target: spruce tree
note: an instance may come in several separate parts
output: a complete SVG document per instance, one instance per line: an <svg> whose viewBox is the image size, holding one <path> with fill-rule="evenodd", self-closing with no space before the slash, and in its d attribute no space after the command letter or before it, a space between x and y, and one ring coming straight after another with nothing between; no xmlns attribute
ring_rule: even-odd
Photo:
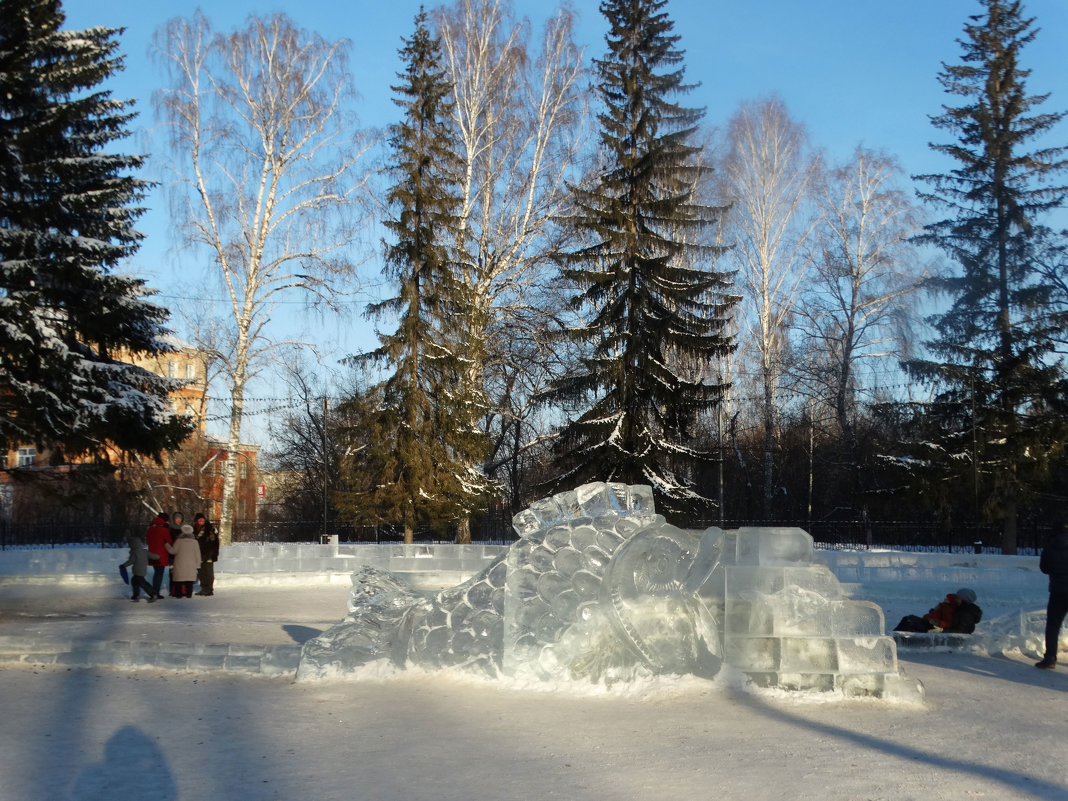
<svg viewBox="0 0 1068 801"><path fill-rule="evenodd" d="M1063 113L1040 113L1036 110L1049 96L1029 94L1025 84L1030 72L1019 64L1022 50L1038 33L1017 0L980 0L985 13L972 16L963 29L961 64L945 65L939 79L946 92L961 105L948 105L932 121L936 128L954 135L953 141L931 146L957 163L948 173L918 176L929 188L920 196L948 211L948 216L927 226L921 240L941 248L957 267L954 273L932 277L928 286L950 298L949 309L930 318L937 336L927 344L931 358L905 364L915 378L936 383L940 390L928 410L941 431L948 464L962 466L957 479L970 483L983 516L1003 520L1003 552L1015 554L1017 504L1051 449L1062 440L1063 377L1049 356L1054 347L1054 332L1047 324L1051 287L1033 267L1041 216L1062 202L1066 191L1055 179L1065 166L1064 147L1036 147L1036 142L1062 118Z"/></svg>
<svg viewBox="0 0 1068 801"><path fill-rule="evenodd" d="M390 127L391 171L396 180L387 197L396 215L384 223L395 239L386 247L386 273L397 282L398 294L369 308L372 315L396 314L399 328L393 333L379 334L380 347L356 360L388 363L394 372L369 394L381 397L373 429L382 432L353 470L370 469L379 472L365 493L342 500L346 507L368 510L388 521L402 522L408 542L418 524L440 527L460 521L468 508L469 486L454 465L466 463L479 444L468 405L458 390L462 368L464 299L455 264L459 199L454 190L462 166L449 123L451 86L442 68L439 40L431 35L424 10L415 18L415 32L400 51L406 67L401 84L393 87L395 103L405 112L402 121Z"/></svg>
<svg viewBox="0 0 1068 801"><path fill-rule="evenodd" d="M695 422L720 401L725 386L708 378L712 361L733 347L725 331L725 316L736 299L726 293L731 279L710 266L720 249L696 244L701 231L716 222L721 210L699 204L694 193L705 169L698 163L699 149L690 142L704 110L685 108L674 99L692 88L684 83L683 54L662 0L605 0L600 7L610 26L605 58L595 61L603 109L599 115L601 144L606 161L590 188L575 188L576 213L569 219L587 244L561 257L564 276L580 289L571 303L585 321L567 335L585 350L576 369L554 383L543 399L584 410L562 428L556 445L557 473L550 488L569 488L595 479L651 484L663 512L682 513L709 503L692 484L701 462L712 457L693 446Z"/></svg>
<svg viewBox="0 0 1068 801"><path fill-rule="evenodd" d="M59 30L65 19L56 0L0 0L0 379L0 437L8 448L31 442L50 452L52 461L87 454L106 461L110 444L122 450L154 455L177 446L188 430L185 420L172 413L167 395L177 383L116 359L134 353L153 354L169 350L164 338L167 311L148 302L144 281L115 273L117 266L135 252L142 236L134 229L146 183L132 175L142 164L141 156L116 154L113 145L128 135L132 101L118 101L98 87L122 66L117 29Z"/></svg>

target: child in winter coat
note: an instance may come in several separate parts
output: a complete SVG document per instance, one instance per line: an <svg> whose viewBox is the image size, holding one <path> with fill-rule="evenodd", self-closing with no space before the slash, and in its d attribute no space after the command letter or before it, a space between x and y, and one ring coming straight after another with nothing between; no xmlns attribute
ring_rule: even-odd
<svg viewBox="0 0 1068 801"><path fill-rule="evenodd" d="M150 603L156 599L156 595L146 578L149 560L148 550L144 542L138 536L130 536L128 539L129 553L128 559L119 567L132 567L131 573L130 584L132 588L132 601L138 601L142 590Z"/></svg>

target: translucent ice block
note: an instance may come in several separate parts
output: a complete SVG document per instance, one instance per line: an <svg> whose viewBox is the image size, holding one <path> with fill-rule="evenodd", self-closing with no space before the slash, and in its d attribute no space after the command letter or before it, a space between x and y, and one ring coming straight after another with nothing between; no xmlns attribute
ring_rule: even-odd
<svg viewBox="0 0 1068 801"><path fill-rule="evenodd" d="M653 492L651 487L646 485L632 485L628 487L628 504L627 508L629 512L647 515L655 515Z"/></svg>
<svg viewBox="0 0 1068 801"><path fill-rule="evenodd" d="M770 566L810 564L812 562L813 544L812 537L800 528L774 527L750 527L737 529L737 563L741 564Z"/></svg>
<svg viewBox="0 0 1068 801"><path fill-rule="evenodd" d="M789 585L782 590L771 595L762 596L754 605L754 614L769 618L773 623L773 632L778 635L831 636L834 626L834 619L835 608L833 602L821 594L792 585Z"/></svg>
<svg viewBox="0 0 1068 801"><path fill-rule="evenodd" d="M596 518L614 512L613 497L607 485L603 483L592 483L580 487L575 490L579 504L585 516Z"/></svg>
<svg viewBox="0 0 1068 801"><path fill-rule="evenodd" d="M821 637L783 637L781 643L781 656L780 667L781 671L804 673L836 673L839 669L838 649L834 639Z"/></svg>
<svg viewBox="0 0 1068 801"><path fill-rule="evenodd" d="M888 673L897 671L896 649L893 639L889 637L864 637L846 638L837 638L839 658L839 670L843 673Z"/></svg>
<svg viewBox="0 0 1068 801"><path fill-rule="evenodd" d="M628 488L626 484L619 482L608 482L606 485L608 490L611 506L614 511L621 512L625 512L629 510L628 493Z"/></svg>
<svg viewBox="0 0 1068 801"><path fill-rule="evenodd" d="M864 601L843 600L834 602L833 628L831 633L837 636L881 636L885 634L885 623L882 609L876 604Z"/></svg>
<svg viewBox="0 0 1068 801"><path fill-rule="evenodd" d="M789 672L783 671L776 676L776 686L788 690L804 692L829 692L835 689L835 674L819 672Z"/></svg>
<svg viewBox="0 0 1068 801"><path fill-rule="evenodd" d="M735 599L752 600L759 595L768 595L781 590L784 586L783 568L760 568L753 566L726 567L726 591L728 599Z"/></svg>
<svg viewBox="0 0 1068 801"><path fill-rule="evenodd" d="M544 527L551 526L563 522L567 522L571 517L568 510L562 508L555 498L546 498L531 503L529 509L541 522Z"/></svg>
<svg viewBox="0 0 1068 801"><path fill-rule="evenodd" d="M528 537L541 530L543 526L541 520L530 509L526 509L513 516L513 527L519 537Z"/></svg>
<svg viewBox="0 0 1068 801"><path fill-rule="evenodd" d="M844 591L840 582L830 569L823 565L811 565L804 567L787 567L781 568L785 586L795 586L805 590L817 593L827 598L839 599L843 597Z"/></svg>
<svg viewBox="0 0 1068 801"><path fill-rule="evenodd" d="M737 637L726 639L725 645L726 651L726 660L731 664L743 670L752 671L777 671L779 667L780 651L780 639L773 637Z"/></svg>

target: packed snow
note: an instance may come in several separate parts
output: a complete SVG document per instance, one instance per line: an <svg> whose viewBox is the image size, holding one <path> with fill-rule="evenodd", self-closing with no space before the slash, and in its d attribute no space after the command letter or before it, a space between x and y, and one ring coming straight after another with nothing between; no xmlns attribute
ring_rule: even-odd
<svg viewBox="0 0 1068 801"><path fill-rule="evenodd" d="M579 680L521 671L476 673L430 659L431 667L379 658L351 665L343 677L296 681L296 669L260 670L260 660L223 659L224 669L191 669L212 648L234 652L259 646L294 653L337 625L351 611L349 583L338 581L336 567L378 559L401 575L448 576L425 567L448 563L453 575L478 575L500 558L489 549L292 546L224 548L214 597L132 603L115 570L122 551L0 551L0 739L0 799L111 799L279 801L285 799L602 799L887 800L1068 799L1068 764L1064 732L1068 671L1034 669L1046 585L1032 557L913 555L890 552L816 552L820 570L832 572L862 612L879 605L889 626L906 614L920 614L964 584L974 589L985 616L974 636L933 648L897 648L896 670L926 689L925 697L851 697L842 691L800 692L753 680L752 671L726 658L712 676L634 673L625 680ZM792 626L826 604L808 591L752 600L747 626ZM159 642L191 660L114 664ZM77 658L25 656L58 642ZM106 648L102 664L82 661L93 645ZM746 546L735 540L733 558L746 560Z"/></svg>

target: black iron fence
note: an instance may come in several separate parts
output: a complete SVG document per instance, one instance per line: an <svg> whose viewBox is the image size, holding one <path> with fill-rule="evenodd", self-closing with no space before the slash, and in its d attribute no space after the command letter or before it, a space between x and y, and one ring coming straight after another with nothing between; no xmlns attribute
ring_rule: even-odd
<svg viewBox="0 0 1068 801"><path fill-rule="evenodd" d="M801 527L811 534L819 547L842 549L884 548L906 550L1001 553L1002 533L998 526L964 525L948 529L933 523L901 521L773 521L725 520L723 528L772 525ZM11 523L0 520L0 548L21 547L53 547L70 544L103 547L122 547L130 534L144 535L148 523ZM359 527L330 523L325 530L319 521L240 522L235 525L231 538L238 543L327 542L335 535L340 543L400 543L404 540L402 528L391 526ZM517 540L514 531L499 518L482 521L472 526L472 543L506 545ZM1020 554L1036 553L1044 546L1049 534L1049 526L1032 523L1020 526L1017 537L1017 549ZM456 542L455 532L436 532L427 528L415 531L414 542L427 544Z"/></svg>
<svg viewBox="0 0 1068 801"><path fill-rule="evenodd" d="M71 545L79 545L105 547L125 546L127 539L131 534L144 535L148 524L110 523L86 522L82 523L11 523L0 520L0 548L21 547L53 547Z"/></svg>

